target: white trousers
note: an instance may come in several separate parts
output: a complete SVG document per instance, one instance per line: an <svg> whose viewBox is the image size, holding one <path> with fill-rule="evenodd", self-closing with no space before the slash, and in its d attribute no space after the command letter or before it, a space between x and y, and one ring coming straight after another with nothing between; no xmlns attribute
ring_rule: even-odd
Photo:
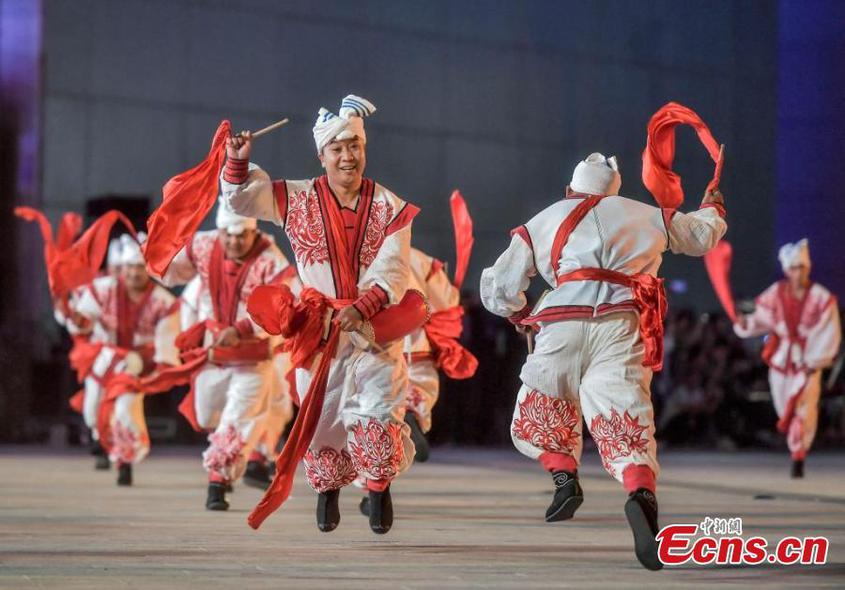
<svg viewBox="0 0 845 590"><path fill-rule="evenodd" d="M567 320L545 324L536 336L534 353L529 355L521 373L523 385L519 391L512 421L512 439L517 449L526 456L541 460L545 467L559 459L570 461L576 469L582 454L582 424L585 420L601 455L603 466L611 476L624 483L623 474L630 465L647 466L657 476L659 471L654 436L654 418L650 394L651 370L642 366L644 347L639 334L637 314L627 312L581 320Z"/></svg>
<svg viewBox="0 0 845 590"><path fill-rule="evenodd" d="M331 363L323 409L316 431L304 460L307 480L315 491L320 492L339 488L349 484L359 475L369 480L388 482L407 468L413 460L415 450L410 438L410 429L404 422L408 377L401 341L388 345L383 353L357 348L345 333L340 336L337 354ZM305 398L312 377L311 370L297 369L297 389L301 397ZM319 355L313 366L319 362Z"/></svg>
<svg viewBox="0 0 845 590"><path fill-rule="evenodd" d="M257 364L225 367L209 364L204 367L195 378L195 409L198 423L202 428L213 431L209 436L209 446L203 454L203 465L208 472L228 481L232 481L242 476L249 455L265 432L267 414L276 376L272 362L268 360Z"/></svg>
<svg viewBox="0 0 845 590"><path fill-rule="evenodd" d="M806 378L806 383L801 394L794 403L794 411L787 430L787 444L794 459L803 459L809 451L815 438L818 422L819 402L821 390L821 370L816 370ZM789 410L790 400L803 385L805 376L798 374L791 375L770 369L769 374L769 382L773 401L778 417L782 417Z"/></svg>
<svg viewBox="0 0 845 590"><path fill-rule="evenodd" d="M415 414L423 432L428 432L431 428L431 417L433 408L439 398L440 380L438 371L433 361L429 359L408 362L409 385L407 410Z"/></svg>
<svg viewBox="0 0 845 590"><path fill-rule="evenodd" d="M109 458L116 463L138 463L148 455L150 448L150 442L144 412L144 394L125 394L117 398L111 421L112 445Z"/></svg>
<svg viewBox="0 0 845 590"><path fill-rule="evenodd" d="M292 365L289 352L273 356L273 363L275 375L274 384L263 426L264 433L259 439L256 448L263 456L269 459L275 458L277 454L276 450L283 431L291 420L293 415L293 402L287 377L288 372L292 369Z"/></svg>
<svg viewBox="0 0 845 590"><path fill-rule="evenodd" d="M123 395L117 398L110 421L111 435L112 440L108 441L111 448L109 455L113 462L135 464L144 459L149 453L150 443L143 405L144 395L136 393ZM102 378L111 367L116 374L126 369L126 364L122 362L114 362L114 349L104 346L92 366L92 376L87 377L84 382L83 420L92 431L93 437L98 441L100 435L97 429L97 420L104 394L104 388L97 378Z"/></svg>

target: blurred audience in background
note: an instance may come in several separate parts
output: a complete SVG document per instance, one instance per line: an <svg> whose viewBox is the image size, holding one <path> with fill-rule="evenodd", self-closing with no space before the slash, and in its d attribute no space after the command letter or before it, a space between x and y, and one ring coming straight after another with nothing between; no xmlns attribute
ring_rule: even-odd
<svg viewBox="0 0 845 590"><path fill-rule="evenodd" d="M785 443L775 430L776 418L768 391L767 368L759 357L763 339L741 340L734 335L729 319L722 313L698 315L689 309L670 306L666 327L664 370L655 376L652 387L659 443L665 447L728 450L746 448L780 448ZM484 311L475 293L465 293L466 309L463 343L480 359L480 369L474 379L456 381L443 377L441 399L435 408L430 438L432 445L481 446L510 446L509 427L514 397L519 387L519 371L528 349L524 338L507 322ZM8 433L5 439L16 442L43 442L56 439L56 424L63 425L59 435L73 444L84 444L86 432L65 402L77 388L65 356L70 343L66 340L51 347L50 362L37 366L39 378L32 380L36 400L30 417L15 437ZM845 379L842 371L845 360L842 352L833 368L824 373L817 444L820 448L845 445ZM162 443L200 443L204 438L191 431L175 411L185 389L148 400L152 437Z"/></svg>
<svg viewBox="0 0 845 590"><path fill-rule="evenodd" d="M723 313L698 315L686 308L670 309L666 324L665 359L663 371L656 375L652 387L659 441L663 446L727 450L752 447L778 447L783 444L775 429L776 418L768 391L767 368L760 357L761 339L743 341L735 336L729 319ZM508 323L483 312L476 297L465 295L467 311L464 342L480 359L481 367L476 378L463 382L444 380L440 404L435 411L432 443L463 445L509 445L508 425L514 396L519 386L518 370L526 352L526 343ZM842 374L843 359L841 353L836 365L824 375L818 441L820 447L845 445L845 385ZM478 416L477 424L488 427L475 429L466 428L465 416Z"/></svg>

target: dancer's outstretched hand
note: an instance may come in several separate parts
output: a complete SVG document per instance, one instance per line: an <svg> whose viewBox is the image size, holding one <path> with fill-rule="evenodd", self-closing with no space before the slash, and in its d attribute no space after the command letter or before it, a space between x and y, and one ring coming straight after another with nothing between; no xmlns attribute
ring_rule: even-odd
<svg viewBox="0 0 845 590"><path fill-rule="evenodd" d="M250 131L243 131L236 135L226 138L226 145L227 157L235 159L249 159L251 151L251 145L252 135Z"/></svg>
<svg viewBox="0 0 845 590"><path fill-rule="evenodd" d="M711 204L716 204L724 206L725 200L724 196L717 187L712 191L706 191L702 200L702 205Z"/></svg>
<svg viewBox="0 0 845 590"><path fill-rule="evenodd" d="M340 311L337 316L336 319L341 329L348 332L359 330L363 322L363 318L360 313L353 305L349 305Z"/></svg>

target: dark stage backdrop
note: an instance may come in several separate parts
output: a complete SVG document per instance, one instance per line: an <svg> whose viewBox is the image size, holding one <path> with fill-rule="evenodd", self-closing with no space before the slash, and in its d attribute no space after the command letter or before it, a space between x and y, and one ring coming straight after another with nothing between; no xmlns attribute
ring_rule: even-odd
<svg viewBox="0 0 845 590"><path fill-rule="evenodd" d="M577 161L594 150L618 155L623 175L622 195L649 200L639 178L648 117L667 100L679 101L697 110L728 149L723 188L729 200L730 237L737 252L734 276L738 294L752 296L774 277L775 213L785 181L776 174L778 126L778 63L788 55L778 36L779 2L730 0L656 1L462 0L397 1L159 0L45 0L37 21L43 25L40 162L30 163L39 172L41 190L26 199L56 219L65 209L86 210L86 201L106 195L148 196L155 203L164 180L203 158L219 119L230 118L235 128L255 129L286 115L293 123L256 143L254 159L276 177L303 177L319 174L310 131L318 106L337 109L341 98L350 91L373 100L379 110L368 122L368 174L423 208L414 231L416 245L450 262L454 257L447 199L454 187L462 190L475 219L476 247L466 289L474 292L480 271L508 244L508 231L560 196ZM58 342L58 332L51 320L43 273L30 270L14 283L12 313L3 316L7 329L37 332L41 341ZM700 261L667 256L663 274L672 281L672 304L712 310L717 307ZM679 134L677 169L684 176L688 207L695 207L713 167L690 130ZM25 255L38 265L31 228L17 224L6 260ZM802 14L807 35L825 31L814 26L836 3L780 2L786 12L801 4L820 5L819 13ZM24 371L55 356L33 344L29 350L15 350L15 361ZM481 330L483 367L514 342L499 337L488 341ZM31 416L62 404L28 400ZM507 407L514 393L510 380L499 394ZM49 393L60 401L67 391Z"/></svg>

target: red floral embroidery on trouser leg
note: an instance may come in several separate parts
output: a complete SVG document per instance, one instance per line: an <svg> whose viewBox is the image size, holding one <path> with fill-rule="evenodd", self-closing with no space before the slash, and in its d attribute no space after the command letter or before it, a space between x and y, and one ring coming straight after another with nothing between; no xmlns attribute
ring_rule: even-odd
<svg viewBox="0 0 845 590"><path fill-rule="evenodd" d="M404 459L404 448L401 433L402 425L393 422L383 423L371 417L366 425L360 421L352 428L352 438L349 443L353 464L358 473L363 473L367 478L376 480L391 479L397 475L400 466Z"/></svg>
<svg viewBox="0 0 845 590"><path fill-rule="evenodd" d="M118 463L129 464L134 461L136 454L136 446L138 442L138 438L132 429L126 426L121 421L116 420L112 427L112 442L111 450L109 455L111 460Z"/></svg>
<svg viewBox="0 0 845 590"><path fill-rule="evenodd" d="M210 444L208 448L203 454L203 466L208 471L217 473L227 478L231 478L232 467L238 462L245 443L236 428L231 424L222 429L210 434L208 438Z"/></svg>
<svg viewBox="0 0 845 590"><path fill-rule="evenodd" d="M411 386L408 393L407 397L406 410L415 414L419 417L425 417L425 399L419 388L415 386Z"/></svg>
<svg viewBox="0 0 845 590"><path fill-rule="evenodd" d="M574 404L564 399L552 397L532 389L519 404L519 417L513 420L512 429L514 436L546 452L572 455L580 439L580 415Z"/></svg>
<svg viewBox="0 0 845 590"><path fill-rule="evenodd" d="M793 458L795 460L802 460L806 454L806 450L804 448L804 433L803 420L800 416L796 415L791 420L787 434L787 442Z"/></svg>
<svg viewBox="0 0 845 590"><path fill-rule="evenodd" d="M341 488L351 483L356 477L356 472L349 454L344 450L338 451L329 447L325 447L317 451L309 448L304 458L305 472L308 483L316 492L320 493Z"/></svg>
<svg viewBox="0 0 845 590"><path fill-rule="evenodd" d="M597 414L592 420L590 426L590 432L597 445L604 468L615 478L616 472L611 463L619 458L631 456L635 453L646 454L649 442L648 425L641 425L636 417L631 416L627 410L621 416L614 407L611 411L609 418L601 414Z"/></svg>

